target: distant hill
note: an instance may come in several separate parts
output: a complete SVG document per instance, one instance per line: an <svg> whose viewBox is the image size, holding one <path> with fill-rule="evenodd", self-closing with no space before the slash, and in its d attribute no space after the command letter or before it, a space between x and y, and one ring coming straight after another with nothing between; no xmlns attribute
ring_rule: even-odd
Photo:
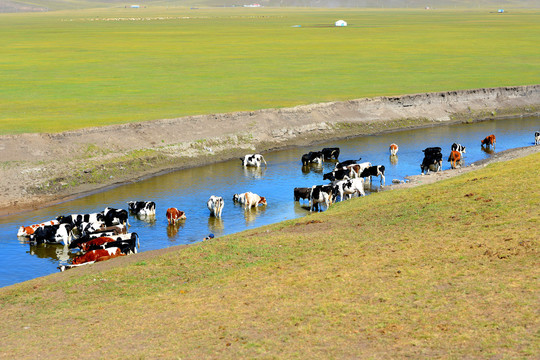
<svg viewBox="0 0 540 360"><path fill-rule="evenodd" d="M536 0L478 0L474 1L462 0L146 0L130 2L125 0L18 0L0 0L0 12L32 12L95 8L126 6L137 4L144 6L183 6L190 7L194 6L207 7L239 6L257 3L263 6L272 7L304 7L337 8L341 7L354 8L424 8L429 7L434 9L451 8L540 8L540 1Z"/></svg>

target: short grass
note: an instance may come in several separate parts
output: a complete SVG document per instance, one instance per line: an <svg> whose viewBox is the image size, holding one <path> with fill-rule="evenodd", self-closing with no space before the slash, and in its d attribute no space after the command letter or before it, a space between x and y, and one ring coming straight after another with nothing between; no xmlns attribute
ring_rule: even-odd
<svg viewBox="0 0 540 360"><path fill-rule="evenodd" d="M490 166L446 181L407 190L397 190L374 194L334 205L329 211L204 242L155 258L132 256L131 264L105 269L91 264L82 275L76 275L80 268L0 289L0 309L2 316L0 357L11 358L81 358L286 359L402 358L497 359L538 358L538 316L539 272L538 254L540 195L538 185L540 153L528 157ZM115 265L116 258L100 265Z"/></svg>
<svg viewBox="0 0 540 360"><path fill-rule="evenodd" d="M87 127L190 115L270 108L374 96L488 87L535 84L540 82L540 51L536 43L540 33L539 10L517 10L501 15L485 10L411 10L224 8L219 9L155 8L128 9L116 8L29 14L0 14L0 71L2 82L0 94L0 134L31 132L56 132ZM336 19L346 19L350 25L345 28L332 27Z"/></svg>

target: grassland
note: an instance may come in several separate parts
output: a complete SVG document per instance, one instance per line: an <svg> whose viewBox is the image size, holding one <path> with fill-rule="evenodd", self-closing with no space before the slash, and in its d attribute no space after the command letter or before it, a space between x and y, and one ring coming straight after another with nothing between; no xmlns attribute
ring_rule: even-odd
<svg viewBox="0 0 540 360"><path fill-rule="evenodd" d="M537 43L540 33L539 11L516 10L502 16L486 11L363 10L349 9L257 9L235 8L212 9L164 8L132 9L119 8L27 14L0 14L0 34L2 87L0 106L0 134L31 132L57 132L85 127L192 115L278 107L364 97L499 86L536 84L540 82L540 52ZM330 25L341 17L350 23L347 28L336 28Z"/></svg>
<svg viewBox="0 0 540 360"><path fill-rule="evenodd" d="M47 358L70 357L220 359L259 358L265 359L402 358L498 358L503 359L538 358L538 303L539 285L538 246L540 153L527 157L500 163L447 180L410 189L383 192L337 204L327 212L243 232L152 257L145 253L114 260L0 289L0 308L2 315L0 358Z"/></svg>

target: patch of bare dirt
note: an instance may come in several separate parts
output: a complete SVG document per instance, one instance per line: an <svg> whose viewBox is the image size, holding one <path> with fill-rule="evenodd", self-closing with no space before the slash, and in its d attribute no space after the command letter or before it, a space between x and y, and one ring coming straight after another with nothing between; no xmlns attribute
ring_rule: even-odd
<svg viewBox="0 0 540 360"><path fill-rule="evenodd" d="M292 146L308 145L329 140L373 134L407 128L433 126L444 123L481 120L495 117L537 114L540 107L540 85L467 90L385 97L366 98L348 101L306 105L289 108L194 116L83 129L55 134L25 134L0 136L0 216L40 207L129 182L137 181L166 172L232 159L253 152L265 152ZM418 179L411 178L411 183L399 186L412 186L416 181L424 183L447 176L446 171ZM464 168L456 171L468 171Z"/></svg>

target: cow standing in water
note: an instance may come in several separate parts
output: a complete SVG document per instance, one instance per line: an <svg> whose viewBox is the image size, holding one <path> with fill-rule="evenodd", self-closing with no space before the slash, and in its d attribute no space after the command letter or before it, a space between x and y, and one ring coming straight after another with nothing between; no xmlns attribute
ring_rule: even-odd
<svg viewBox="0 0 540 360"><path fill-rule="evenodd" d="M484 146L486 146L486 148L491 146L491 147L495 148L496 140L496 138L494 134L491 134L481 141L481 145Z"/></svg>
<svg viewBox="0 0 540 360"><path fill-rule="evenodd" d="M224 206L224 199L221 197L216 196L212 195L209 199L207 203L207 206L210 211L210 215L215 217L217 218L221 218L221 214Z"/></svg>
<svg viewBox="0 0 540 360"><path fill-rule="evenodd" d="M458 151L451 151L450 155L448 159L448 162L450 162L452 170L453 169L455 169L459 166L457 165L461 166L461 153Z"/></svg>
<svg viewBox="0 0 540 360"><path fill-rule="evenodd" d="M267 164L264 158L261 154L249 154L244 156L244 158L240 158L243 167L253 166L258 168L262 166L261 165L263 162L266 168Z"/></svg>
<svg viewBox="0 0 540 360"><path fill-rule="evenodd" d="M394 143L392 143L389 148L391 156L396 156L399 149L398 145Z"/></svg>

